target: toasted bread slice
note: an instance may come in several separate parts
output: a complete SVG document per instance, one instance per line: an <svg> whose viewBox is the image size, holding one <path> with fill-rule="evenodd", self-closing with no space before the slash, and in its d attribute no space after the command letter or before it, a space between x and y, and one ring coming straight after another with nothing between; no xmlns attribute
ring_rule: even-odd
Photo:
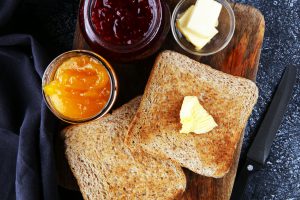
<svg viewBox="0 0 300 200"><path fill-rule="evenodd" d="M215 177L222 177L228 172L232 163L234 153L249 116L258 97L258 90L256 86L252 81L239 77L232 76L216 70L206 65L197 62L183 55L170 51L165 51L158 56L153 68L139 108L129 129L129 132L126 138L126 144L133 149L141 145L145 150L153 155L165 156L179 163L180 165L189 169L196 173L206 176ZM200 102L207 111L213 116L218 126L208 133L199 135L191 133L187 134L179 133L181 127L179 114L183 100L185 96L197 96Z"/></svg>
<svg viewBox="0 0 300 200"><path fill-rule="evenodd" d="M132 153L124 143L125 134L140 102L140 97L135 99L113 112L113 113L93 122L80 125L72 126L64 130L62 134L64 138L66 150L66 156L72 171L76 178L84 199L93 199L97 200L114 199L154 199L175 199L181 196L186 187L186 178L180 166L175 164L170 160L164 160L158 157L153 157L141 150Z"/></svg>

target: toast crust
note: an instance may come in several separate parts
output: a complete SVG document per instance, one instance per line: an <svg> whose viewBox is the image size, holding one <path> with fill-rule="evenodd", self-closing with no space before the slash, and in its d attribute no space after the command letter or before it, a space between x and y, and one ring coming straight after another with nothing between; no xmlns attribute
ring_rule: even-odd
<svg viewBox="0 0 300 200"><path fill-rule="evenodd" d="M234 153L248 119L257 100L258 96L258 90L255 84L251 81L240 77L236 77L216 70L206 65L197 62L183 55L170 51L164 51L157 57L149 79L139 108L131 124L125 141L128 146L133 149L141 147L146 151L153 155L163 156L169 158L196 173L206 176L218 178L224 176L229 170L232 164ZM183 134L178 132L181 128L179 114L184 96L197 96L201 104L213 117L218 125L215 129L206 134Z"/></svg>

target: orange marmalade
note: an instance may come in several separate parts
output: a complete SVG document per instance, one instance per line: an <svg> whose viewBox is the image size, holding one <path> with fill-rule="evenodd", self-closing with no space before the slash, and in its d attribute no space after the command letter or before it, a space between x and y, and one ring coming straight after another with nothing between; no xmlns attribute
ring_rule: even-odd
<svg viewBox="0 0 300 200"><path fill-rule="evenodd" d="M108 101L111 93L110 77L105 67L97 60L87 55L83 55L70 58L63 62L58 68L53 79L49 84L45 85L43 89L45 93L50 99L51 103L58 112L64 116L73 119L84 119L92 117L98 114L104 107Z"/></svg>

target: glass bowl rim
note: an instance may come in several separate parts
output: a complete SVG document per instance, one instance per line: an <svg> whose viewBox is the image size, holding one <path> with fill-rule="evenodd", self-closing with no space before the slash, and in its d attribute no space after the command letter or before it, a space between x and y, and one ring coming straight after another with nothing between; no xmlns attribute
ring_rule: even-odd
<svg viewBox="0 0 300 200"><path fill-rule="evenodd" d="M143 48L148 45L151 41L153 41L159 32L159 30L162 25L163 14L164 10L163 5L163 0L152 0L155 2L156 6L156 11L154 15L154 19L155 19L149 28L149 29L145 37L133 44L127 45L122 45L124 44L119 45L108 42L102 39L101 38L96 31L92 21L91 18L91 11L92 13L91 5L93 1L88 1L87 8L87 17L87 22L84 23L88 23L89 28L93 33L96 38L96 42L104 48L107 49L115 49L113 50L119 53L124 53L138 50ZM83 2L81 6L85 7ZM85 10L82 11L85 12Z"/></svg>
<svg viewBox="0 0 300 200"><path fill-rule="evenodd" d="M189 53L198 56L207 56L212 55L222 50L228 45L232 38L235 30L236 21L235 19L235 15L233 10L229 3L225 0L215 0L218 2L222 4L222 5L226 10L229 15L230 22L231 26L230 25L230 30L226 38L224 43L217 49L213 51L209 52L202 52L195 50L197 49L192 49L188 48L180 42L180 40L177 35L176 30L177 29L175 25L178 12L180 8L187 0L181 0L176 6L173 11L171 19L171 26L172 34L177 44L183 49Z"/></svg>
<svg viewBox="0 0 300 200"><path fill-rule="evenodd" d="M77 124L92 121L104 116L106 114L110 111L116 100L118 93L118 81L117 76L113 68L109 62L104 58L98 54L94 52L87 50L70 50L59 55L52 60L48 65L43 74L42 81L42 86L41 90L42 90L43 99L49 109L56 117L65 122L72 124ZM48 76L56 72L58 68L58 67L54 65L61 59L65 56L69 55L68 54L88 55L98 60L105 68L110 78L111 88L110 98L109 99L104 107L95 115L87 118L79 119L74 119L63 116L60 112L58 112L55 108L49 101L46 94L44 92L43 88L48 81Z"/></svg>

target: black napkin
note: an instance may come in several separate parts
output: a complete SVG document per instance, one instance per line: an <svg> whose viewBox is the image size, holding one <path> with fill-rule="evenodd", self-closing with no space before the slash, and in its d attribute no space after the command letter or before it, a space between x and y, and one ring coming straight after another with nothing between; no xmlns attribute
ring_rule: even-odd
<svg viewBox="0 0 300 200"><path fill-rule="evenodd" d="M55 168L53 150L53 135L58 132L58 121L46 107L42 97L41 78L44 70L50 61L47 55L37 42L29 34L11 34L0 36L0 200L13 199L35 200L44 199L54 200L58 198ZM0 33L9 26L13 28L14 24L9 23L10 19L20 2L19 0L0 0Z"/></svg>
<svg viewBox="0 0 300 200"><path fill-rule="evenodd" d="M57 121L48 110L43 102L41 90L41 79L43 72L49 61L49 60L37 42L29 35L16 35L0 36L0 137L0 160L1 164L0 171L0 199L52 199L57 199L57 192L53 148L53 136L57 131Z"/></svg>
<svg viewBox="0 0 300 200"><path fill-rule="evenodd" d="M19 2L19 0L1 0L0 3L0 28L4 26L11 18Z"/></svg>

